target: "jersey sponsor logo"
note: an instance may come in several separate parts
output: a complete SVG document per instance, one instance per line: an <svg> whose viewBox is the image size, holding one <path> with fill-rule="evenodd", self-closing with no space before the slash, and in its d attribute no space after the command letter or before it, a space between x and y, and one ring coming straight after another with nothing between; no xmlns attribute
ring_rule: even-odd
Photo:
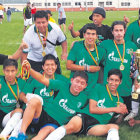
<svg viewBox="0 0 140 140"><path fill-rule="evenodd" d="M81 66L85 65L85 59L83 57L83 59L79 61L79 65Z"/></svg>
<svg viewBox="0 0 140 140"><path fill-rule="evenodd" d="M140 44L140 38L138 38L137 41L138 44Z"/></svg>
<svg viewBox="0 0 140 140"><path fill-rule="evenodd" d="M17 103L16 99L11 99L13 100L9 99L8 98L8 93L2 97L2 101L5 103Z"/></svg>
<svg viewBox="0 0 140 140"><path fill-rule="evenodd" d="M65 110L71 114L77 113L76 112L76 111L72 109L71 109L65 104L69 101L66 99L61 99L59 102L60 107L61 107Z"/></svg>
<svg viewBox="0 0 140 140"><path fill-rule="evenodd" d="M80 108L82 104L83 103L79 102L78 101L77 108Z"/></svg>
<svg viewBox="0 0 140 140"><path fill-rule="evenodd" d="M46 87L40 90L40 94L41 96L45 96L49 97L50 95L50 93L48 92L46 92Z"/></svg>
<svg viewBox="0 0 140 140"><path fill-rule="evenodd" d="M117 62L121 62L120 58L114 57L114 51L113 51L108 55L108 59L111 61ZM128 60L126 59L124 59L123 63L128 63Z"/></svg>
<svg viewBox="0 0 140 140"><path fill-rule="evenodd" d="M103 100L99 100L97 104L98 107L103 108L108 108L104 105L105 101L105 97ZM108 113L109 115L113 116L113 114L115 113L112 112Z"/></svg>
<svg viewBox="0 0 140 140"><path fill-rule="evenodd" d="M130 48L126 50L127 54L128 54L132 55L133 51L133 50L134 49Z"/></svg>

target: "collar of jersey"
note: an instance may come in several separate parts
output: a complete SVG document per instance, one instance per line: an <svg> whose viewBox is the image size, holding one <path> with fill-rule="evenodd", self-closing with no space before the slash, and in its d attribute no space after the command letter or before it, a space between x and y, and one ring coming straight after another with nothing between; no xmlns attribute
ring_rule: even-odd
<svg viewBox="0 0 140 140"><path fill-rule="evenodd" d="M52 27L49 23L48 25L48 31L50 32L52 29ZM37 33L36 26L34 26L34 30L36 34Z"/></svg>

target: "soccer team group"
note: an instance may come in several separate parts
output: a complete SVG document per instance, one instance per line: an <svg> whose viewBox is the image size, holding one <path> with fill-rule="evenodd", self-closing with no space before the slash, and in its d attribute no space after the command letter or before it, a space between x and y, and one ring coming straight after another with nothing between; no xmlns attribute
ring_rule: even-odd
<svg viewBox="0 0 140 140"><path fill-rule="evenodd" d="M74 31L74 25L72 22L68 28L72 36L83 38L83 41L76 41L72 43L70 51L67 56L67 42L66 37L59 26L55 23L49 21L46 11L37 11L34 16L34 24L25 32L22 43L17 51L11 56L0 54L0 64L3 65L3 70L4 76L0 76L0 125L2 129L0 136L0 140L23 140L28 139L27 132L36 134L31 140L60 140L67 134L102 136L107 135L107 140L119 140L119 128L118 124L123 120L128 121L130 126L133 126L140 123L140 120L135 120L134 118L138 113L139 103L140 99L139 94L139 77L137 65L135 58L136 57L135 53L140 47L140 23L139 19L130 24L126 30L126 26L128 19L124 17L124 21L114 21L111 27L102 24L102 22L106 16L106 11L102 8L98 7L93 10L93 12L89 18L93 23L87 24L77 31ZM68 79L61 74L60 62L55 49L57 44L62 46L62 52L61 59L66 61L66 68L71 71L70 78ZM20 78L15 77L18 71L17 59L21 57L22 65ZM59 20L59 24L65 24L65 20L62 16ZM131 97L132 90L134 92Z"/></svg>

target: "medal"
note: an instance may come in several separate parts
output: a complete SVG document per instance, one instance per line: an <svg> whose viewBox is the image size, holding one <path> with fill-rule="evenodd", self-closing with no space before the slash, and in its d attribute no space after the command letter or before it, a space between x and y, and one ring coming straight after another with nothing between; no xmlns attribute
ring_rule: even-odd
<svg viewBox="0 0 140 140"><path fill-rule="evenodd" d="M113 99L108 86L107 84L106 87L108 93L111 100L112 102L113 100ZM116 103L117 103L117 105L118 107L120 103L119 96L118 92L117 91L116 93L118 100Z"/></svg>
<svg viewBox="0 0 140 140"><path fill-rule="evenodd" d="M43 51L42 54L43 58L46 54L45 51Z"/></svg>
<svg viewBox="0 0 140 140"><path fill-rule="evenodd" d="M92 59L97 66L99 66L98 61L99 61L98 50L96 45L95 43L95 47L97 58L97 62L94 57L95 56L93 56L88 48L88 46L87 48L85 44L85 47L89 54Z"/></svg>
<svg viewBox="0 0 140 140"><path fill-rule="evenodd" d="M20 104L19 101L17 101L16 106L16 108L20 108Z"/></svg>
<svg viewBox="0 0 140 140"><path fill-rule="evenodd" d="M120 69L122 72L125 68L123 64L124 60L125 52L125 41L123 44L123 56L121 56L120 51L115 41L114 42L115 46L119 55L121 62Z"/></svg>
<svg viewBox="0 0 140 140"><path fill-rule="evenodd" d="M124 66L121 62L120 69L122 71L123 71L125 67Z"/></svg>
<svg viewBox="0 0 140 140"><path fill-rule="evenodd" d="M15 82L17 85L17 96L16 94L13 90L8 81L6 81L7 85L9 88L11 92L15 98L17 102L16 104L16 108L20 108L19 99L18 101L19 97L19 88L17 80L15 78Z"/></svg>
<svg viewBox="0 0 140 140"><path fill-rule="evenodd" d="M38 29L36 29L38 37L39 37L40 42L42 46L43 51L42 54L43 58L46 54L45 51L44 51L46 46L46 42L48 34L48 27L46 30L46 36L42 37L44 38L42 40L39 32Z"/></svg>

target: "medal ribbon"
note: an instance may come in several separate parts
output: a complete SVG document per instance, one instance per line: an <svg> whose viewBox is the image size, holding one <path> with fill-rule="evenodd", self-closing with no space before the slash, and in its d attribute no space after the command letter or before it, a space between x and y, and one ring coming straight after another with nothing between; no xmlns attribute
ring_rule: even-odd
<svg viewBox="0 0 140 140"><path fill-rule="evenodd" d="M21 68L21 78L25 80L27 80L30 76L30 69L29 71L26 66L26 70L23 69L23 65Z"/></svg>
<svg viewBox="0 0 140 140"><path fill-rule="evenodd" d="M88 48L88 46L87 48L85 44L85 47L86 49L94 62L97 66L99 65L98 62L99 59L98 54L98 50L96 45L95 43L95 47L97 58L97 62L95 59Z"/></svg>
<svg viewBox="0 0 140 140"><path fill-rule="evenodd" d="M37 34L38 36L43 49L44 51L45 47L43 44L43 41L46 41L48 34L48 27L47 27L46 31L46 35L43 40L42 42L42 40L39 32L37 28L36 27Z"/></svg>
<svg viewBox="0 0 140 140"><path fill-rule="evenodd" d="M53 93L53 89L50 93L50 96L52 96L54 92ZM43 76L45 77L45 72L43 72ZM53 79L55 79L55 76L53 74Z"/></svg>
<svg viewBox="0 0 140 140"><path fill-rule="evenodd" d="M19 95L19 88L17 80L15 78L15 82L17 85L17 96L10 85L8 81L6 81L7 84L10 90L14 96L17 101L18 101Z"/></svg>
<svg viewBox="0 0 140 140"><path fill-rule="evenodd" d="M125 55L125 41L123 44L123 56L121 56L119 49L115 41L114 42L115 46L119 55L121 62L123 63Z"/></svg>
<svg viewBox="0 0 140 140"><path fill-rule="evenodd" d="M108 85L106 85L106 88L111 100L113 101L112 96L109 89ZM118 99L117 106L118 106L120 102L119 101L119 96L118 91L116 94Z"/></svg>

